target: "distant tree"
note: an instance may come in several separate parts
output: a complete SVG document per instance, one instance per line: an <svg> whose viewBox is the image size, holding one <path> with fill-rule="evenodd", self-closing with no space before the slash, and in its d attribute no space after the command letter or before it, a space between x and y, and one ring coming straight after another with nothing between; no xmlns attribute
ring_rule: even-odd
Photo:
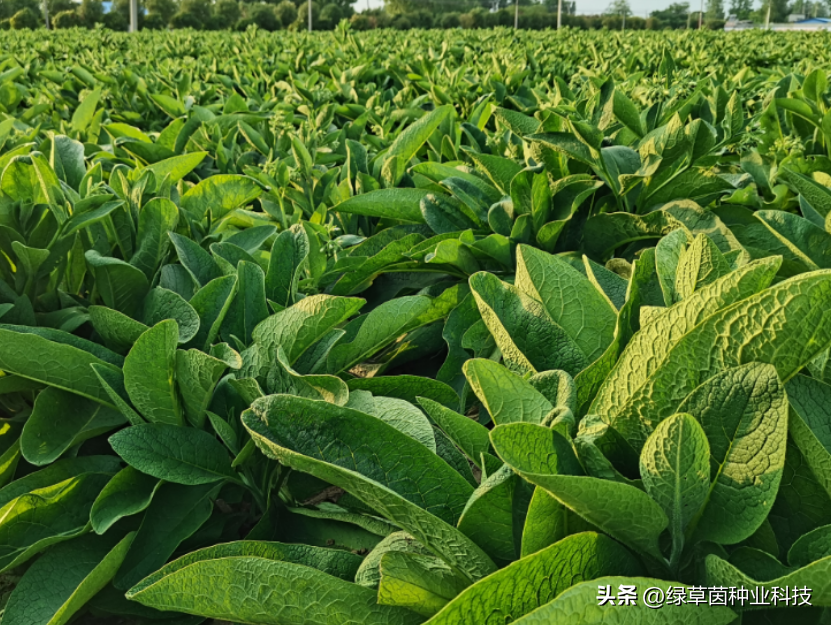
<svg viewBox="0 0 831 625"><path fill-rule="evenodd" d="M57 16L58 13L66 11L74 11L77 5L71 0L47 0L47 5L50 16Z"/></svg>
<svg viewBox="0 0 831 625"><path fill-rule="evenodd" d="M240 18L242 14L238 0L217 0L213 7L213 14L212 16L213 28L217 30L226 30L232 28Z"/></svg>
<svg viewBox="0 0 831 625"><path fill-rule="evenodd" d="M0 0L0 18L10 18L23 9L29 9L38 16L40 13L40 4L38 0Z"/></svg>
<svg viewBox="0 0 831 625"><path fill-rule="evenodd" d="M688 18L689 6L688 2L672 3L665 9L651 12L650 17L656 19L662 27L673 29L678 29L686 27Z"/></svg>
<svg viewBox="0 0 831 625"><path fill-rule="evenodd" d="M268 31L272 31L279 30L282 26L274 11L274 7L264 2L251 3L246 5L246 11L247 15L258 28Z"/></svg>
<svg viewBox="0 0 831 625"><path fill-rule="evenodd" d="M753 10L753 0L731 0L729 11L731 15L735 16L740 20L746 20L750 18Z"/></svg>
<svg viewBox="0 0 831 625"><path fill-rule="evenodd" d="M274 8L275 14L280 21L283 27L286 28L297 20L298 16L298 11L294 3L289 0L283 0Z"/></svg>
<svg viewBox="0 0 831 625"><path fill-rule="evenodd" d="M724 19L724 0L708 0L707 5L706 18L709 20L720 20Z"/></svg>
<svg viewBox="0 0 831 625"><path fill-rule="evenodd" d="M52 26L57 29L62 29L82 26L81 20L75 10L65 10L56 13L51 21Z"/></svg>
<svg viewBox="0 0 831 625"><path fill-rule="evenodd" d="M81 5L76 9L80 20L85 27L92 28L95 24L103 22L104 12L102 0L82 0Z"/></svg>
<svg viewBox="0 0 831 625"><path fill-rule="evenodd" d="M344 16L341 7L333 3L329 3L324 5L321 11L320 20L320 28L329 30L334 28L337 24Z"/></svg>
<svg viewBox="0 0 831 625"><path fill-rule="evenodd" d="M780 23L785 22L790 11L789 9L788 0L763 0L761 7L753 14L754 21L761 23L765 22L767 18L769 7L770 9L770 23Z"/></svg>
<svg viewBox="0 0 831 625"><path fill-rule="evenodd" d="M604 15L613 16L631 16L632 12L628 0L613 0L613 1L604 12Z"/></svg>
<svg viewBox="0 0 831 625"><path fill-rule="evenodd" d="M41 25L40 17L36 12L29 8L25 8L18 11L11 17L10 24L11 28L15 30L28 29L34 30Z"/></svg>
<svg viewBox="0 0 831 625"><path fill-rule="evenodd" d="M150 15L158 15L166 25L177 12L177 6L174 0L145 0L145 5L149 16Z"/></svg>

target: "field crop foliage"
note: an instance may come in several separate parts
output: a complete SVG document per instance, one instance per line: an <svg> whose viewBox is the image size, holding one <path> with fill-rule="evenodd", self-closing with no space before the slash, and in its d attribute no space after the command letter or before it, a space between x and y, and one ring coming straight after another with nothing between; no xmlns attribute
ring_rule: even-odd
<svg viewBox="0 0 831 625"><path fill-rule="evenodd" d="M210 619L265 625L431 625L826 623L831 616L831 99L831 40L826 33L765 33L463 30L353 33L344 23L331 33L40 31L3 31L0 59L0 574L4 625L61 625L70 621L194 625ZM688 604L598 606L598 586L659 587L669 598L696 586L810 590L810 605Z"/></svg>

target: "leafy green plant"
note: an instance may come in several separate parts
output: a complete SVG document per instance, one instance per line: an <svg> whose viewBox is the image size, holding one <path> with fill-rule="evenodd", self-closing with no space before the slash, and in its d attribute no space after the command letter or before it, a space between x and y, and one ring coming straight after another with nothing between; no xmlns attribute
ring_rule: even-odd
<svg viewBox="0 0 831 625"><path fill-rule="evenodd" d="M624 612L597 604L598 587L809 587L811 606L789 607L785 615L809 623L827 618L831 482L827 409L831 396L831 219L827 79L802 53L815 42L808 34L739 33L742 47L724 49L717 33L558 34L352 32L342 26L329 35L187 34L149 31L131 38L106 31L62 32L1 61L0 96L0 571L11 581L1 622L17 625L115 617L142 622L198 623L210 618L246 623L579 623L612 621ZM640 623L718 623L780 618L780 611L745 605L667 605L655 611L641 603L625 608ZM10 32L9 42L27 42L40 35Z"/></svg>

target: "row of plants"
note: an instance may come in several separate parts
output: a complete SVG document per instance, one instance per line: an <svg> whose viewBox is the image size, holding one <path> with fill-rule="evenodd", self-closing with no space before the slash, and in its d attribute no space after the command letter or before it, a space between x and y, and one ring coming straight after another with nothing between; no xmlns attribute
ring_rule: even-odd
<svg viewBox="0 0 831 625"><path fill-rule="evenodd" d="M199 623L209 618L254 624L577 623L819 623L828 618L831 520L831 372L831 120L823 34L740 33L728 44L712 33L372 32L355 34L342 25L333 33L141 33L129 37L110 32L5 33L9 51L0 61L0 569L6 589L2 625L54 624L116 617L138 623ZM635 584L676 596L692 587L805 588L810 605L771 606L687 604L598 606L598 588Z"/></svg>

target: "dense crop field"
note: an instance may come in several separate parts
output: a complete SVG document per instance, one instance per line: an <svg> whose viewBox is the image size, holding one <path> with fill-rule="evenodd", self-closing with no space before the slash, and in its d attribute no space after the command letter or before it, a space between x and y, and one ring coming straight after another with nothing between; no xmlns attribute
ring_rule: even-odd
<svg viewBox="0 0 831 625"><path fill-rule="evenodd" d="M827 77L831 56L827 34L453 31L352 33L343 25L330 34L65 31L58 34L4 32L0 71L0 579L4 590L2 625L60 625L70 620L181 625L212 619L274 625L433 625L829 623L831 610L831 118ZM663 608L646 607L645 589L660 593Z"/></svg>

